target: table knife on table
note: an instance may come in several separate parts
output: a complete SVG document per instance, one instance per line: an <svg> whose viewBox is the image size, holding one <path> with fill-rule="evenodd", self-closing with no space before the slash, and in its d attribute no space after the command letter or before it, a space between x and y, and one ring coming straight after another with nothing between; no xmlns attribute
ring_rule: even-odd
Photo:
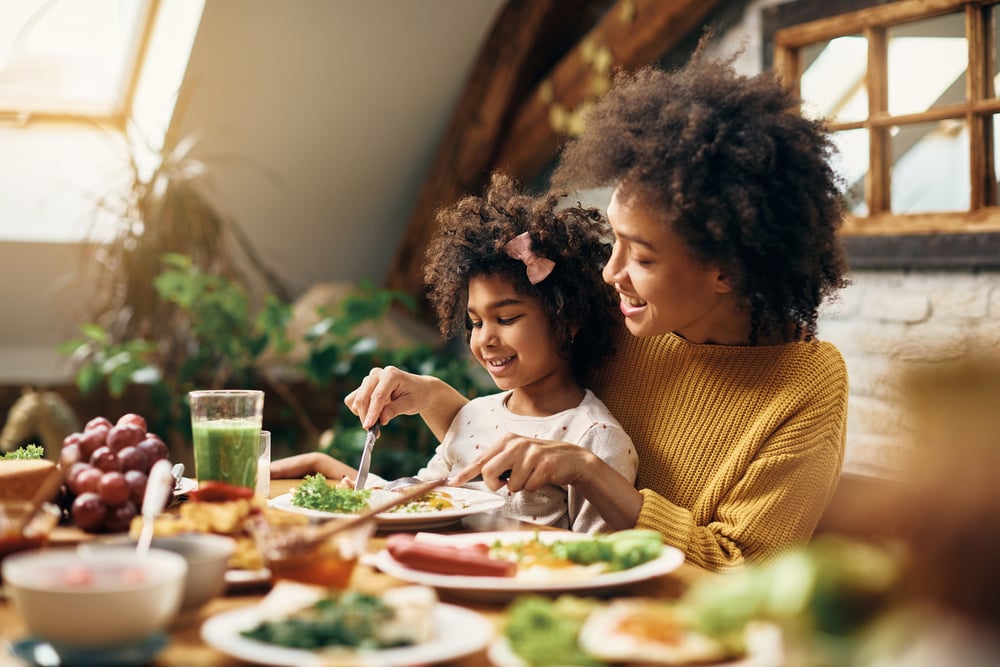
<svg viewBox="0 0 1000 667"><path fill-rule="evenodd" d="M358 474L355 481L355 489L364 489L368 475L371 461L371 455L375 440L380 436L380 426L378 422L368 429L361 457L358 468Z"/></svg>

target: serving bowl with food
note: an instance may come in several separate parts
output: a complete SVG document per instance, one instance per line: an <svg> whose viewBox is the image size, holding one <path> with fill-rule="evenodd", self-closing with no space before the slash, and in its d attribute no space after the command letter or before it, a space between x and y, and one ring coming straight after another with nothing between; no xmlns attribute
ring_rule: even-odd
<svg viewBox="0 0 1000 667"><path fill-rule="evenodd" d="M51 548L21 552L7 557L1 565L7 594L34 639L48 642L65 663L82 662L69 657L104 655L138 644L149 645L151 637L161 636L175 619L181 606L187 563L180 555L157 549L139 555L134 548L121 547L92 553L81 552L74 548Z"/></svg>

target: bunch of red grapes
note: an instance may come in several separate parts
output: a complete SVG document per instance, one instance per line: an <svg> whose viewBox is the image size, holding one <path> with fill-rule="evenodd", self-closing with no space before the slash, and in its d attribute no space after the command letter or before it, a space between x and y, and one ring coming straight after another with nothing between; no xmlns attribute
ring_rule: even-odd
<svg viewBox="0 0 1000 667"><path fill-rule="evenodd" d="M75 525L87 532L128 532L132 519L140 512L150 470L154 463L168 457L168 448L159 436L148 432L146 420L137 413L123 414L115 424L105 417L96 417L87 423L83 432L69 434L64 440L60 456L60 464L64 472L63 500Z"/></svg>

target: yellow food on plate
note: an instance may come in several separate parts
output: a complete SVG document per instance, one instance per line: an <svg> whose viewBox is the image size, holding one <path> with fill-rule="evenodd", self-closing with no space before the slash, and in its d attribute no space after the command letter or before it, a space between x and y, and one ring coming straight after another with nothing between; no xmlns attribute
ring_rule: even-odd
<svg viewBox="0 0 1000 667"><path fill-rule="evenodd" d="M218 534L232 537L236 543L236 548L229 562L230 569L257 570L265 567L264 559L257 548L253 538L246 529L246 521L252 514L263 513L269 523L276 525L303 525L309 522L307 517L268 507L263 501L255 497L250 499L240 499L218 502L188 501L181 505L178 514L163 513L154 520L154 536L164 537L193 532ZM133 519L129 534L134 538L138 537L142 523L141 515Z"/></svg>

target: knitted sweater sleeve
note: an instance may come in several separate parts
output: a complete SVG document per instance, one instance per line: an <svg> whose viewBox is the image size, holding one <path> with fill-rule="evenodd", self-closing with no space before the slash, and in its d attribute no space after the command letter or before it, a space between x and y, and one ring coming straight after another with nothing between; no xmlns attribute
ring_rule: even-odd
<svg viewBox="0 0 1000 667"><path fill-rule="evenodd" d="M718 488L725 489L709 521L699 522L695 511L679 506L650 488L639 489L644 501L636 526L655 529L663 534L665 542L683 550L688 560L702 567L719 571L741 566L748 562L764 562L785 550L802 544L810 537L837 483L842 459L842 450L820 424L798 423L776 432L769 441L765 451L753 460L739 479L722 481Z"/></svg>
<svg viewBox="0 0 1000 667"><path fill-rule="evenodd" d="M728 349L723 346L695 346L668 335L657 339L623 339L616 365L594 381L600 395L634 440L640 460L636 486L644 500L635 525L660 531L666 542L683 550L689 561L712 570L727 570L751 562L763 562L809 539L836 486L842 465L846 428L847 376L842 357L832 345L820 343L757 349Z"/></svg>

